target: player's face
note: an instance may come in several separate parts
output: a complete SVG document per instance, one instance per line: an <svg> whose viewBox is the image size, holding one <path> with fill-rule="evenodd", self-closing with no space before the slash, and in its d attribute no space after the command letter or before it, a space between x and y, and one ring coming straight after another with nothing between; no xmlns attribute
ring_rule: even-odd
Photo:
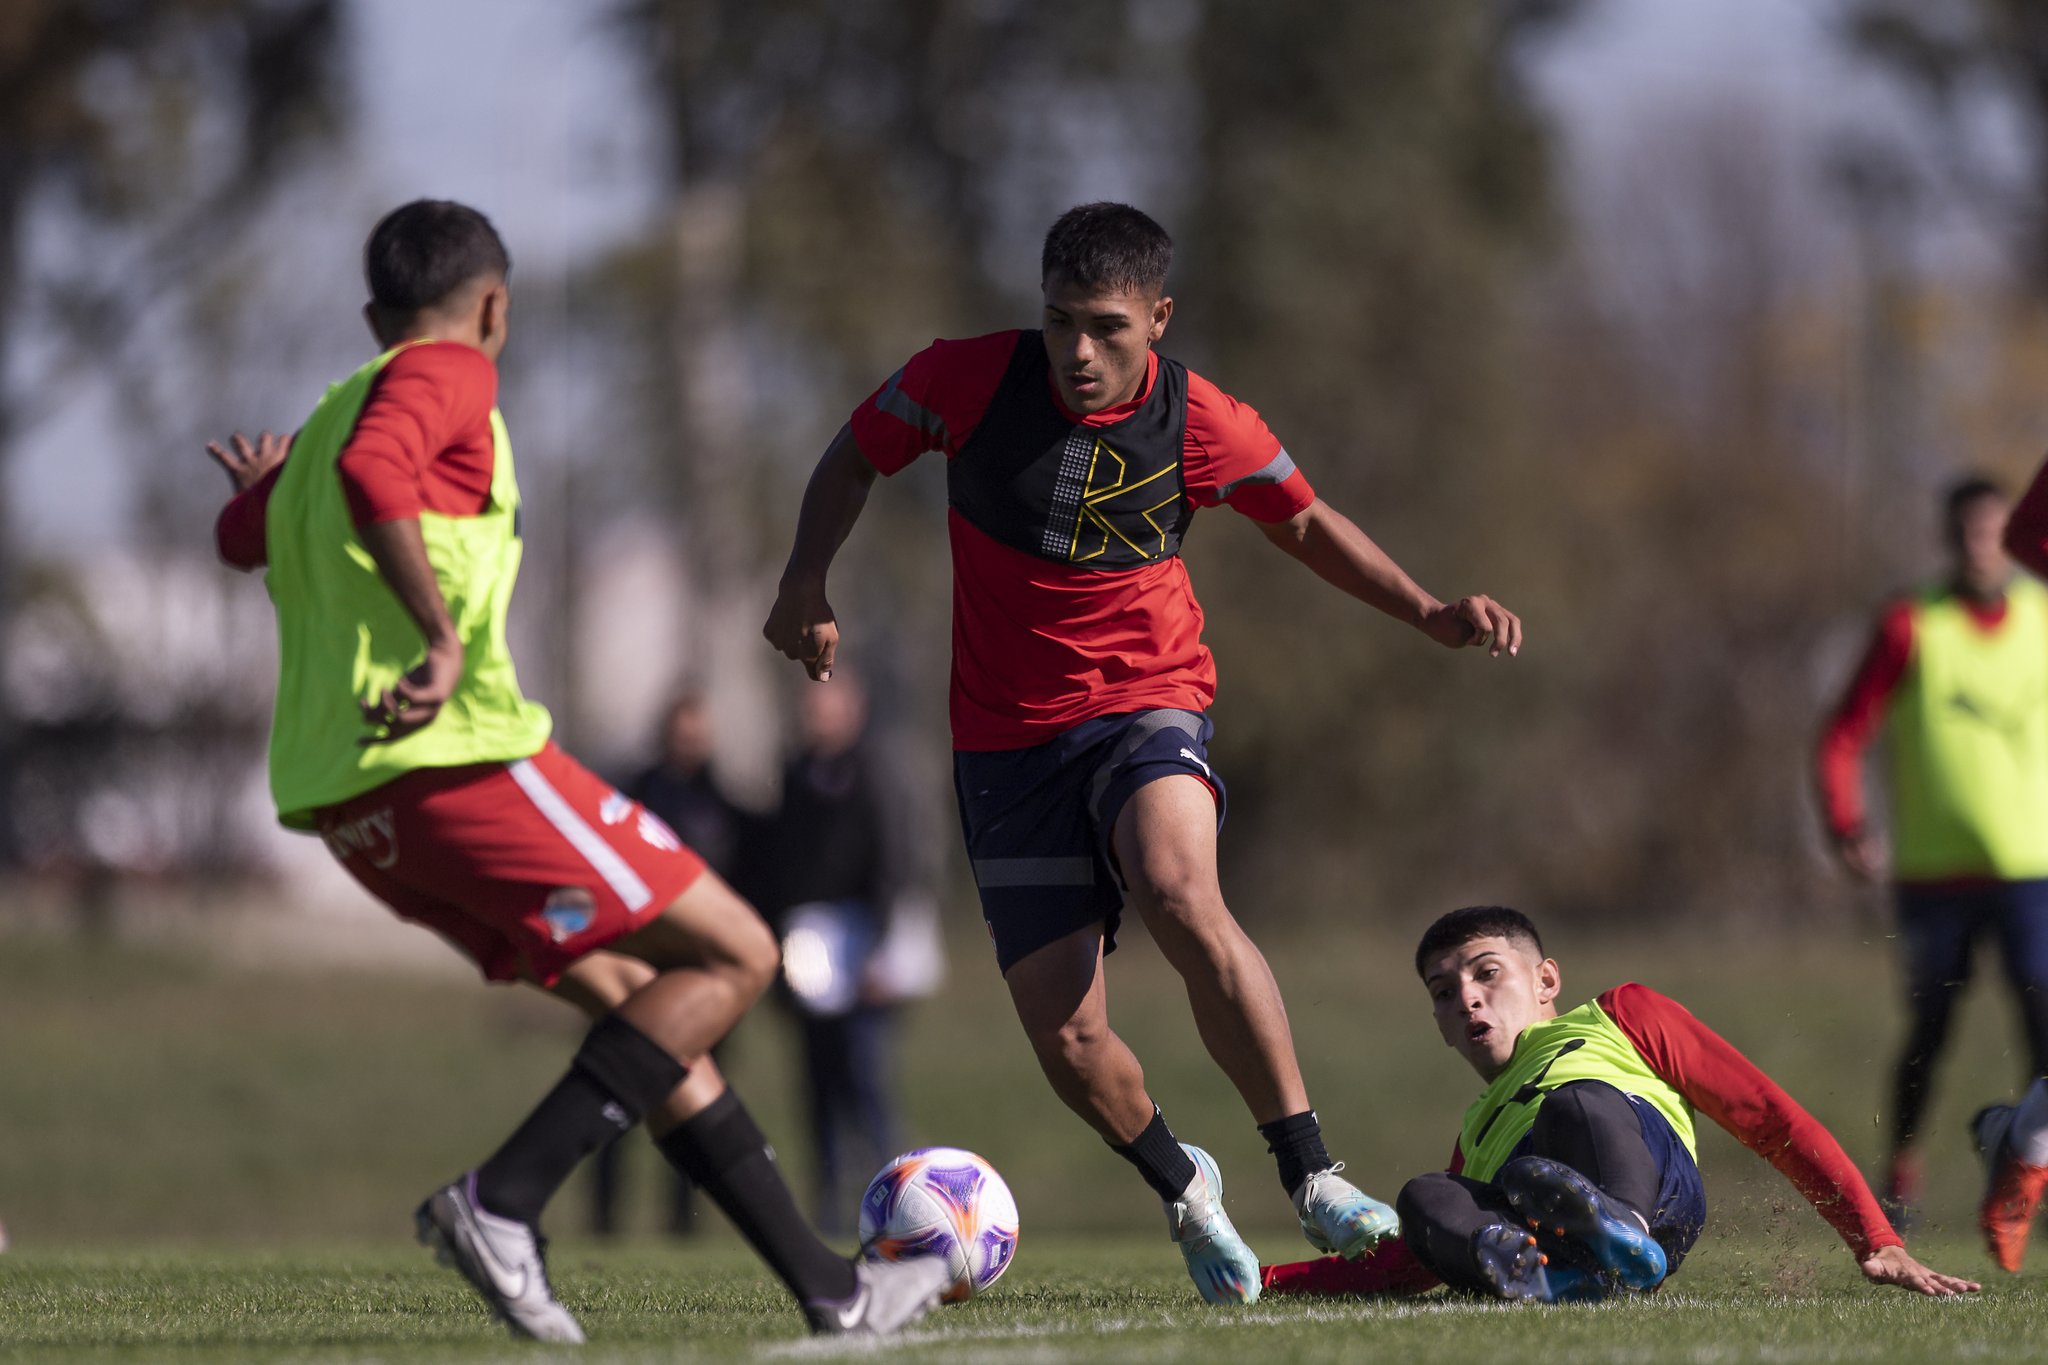
<svg viewBox="0 0 2048 1365"><path fill-rule="evenodd" d="M1172 299L1142 290L1111 291L1076 283L1060 274L1043 281L1044 307L1043 334L1054 380L1063 403L1073 412L1088 415L1132 400L1145 379L1150 347L1162 337L1173 308Z"/></svg>
<svg viewBox="0 0 2048 1365"><path fill-rule="evenodd" d="M1972 499L1960 509L1954 528L1957 574L1963 586L1975 595L1991 596L2004 588L2011 574L2010 562L2003 548L2002 539L2009 511L2008 505L2003 498L1986 496Z"/></svg>
<svg viewBox="0 0 2048 1365"><path fill-rule="evenodd" d="M1425 981L1441 1036L1489 1082L1508 1065L1522 1032L1532 1024L1554 1016L1561 980L1556 961L1541 957L1531 945L1502 937L1481 937L1447 951L1426 967Z"/></svg>

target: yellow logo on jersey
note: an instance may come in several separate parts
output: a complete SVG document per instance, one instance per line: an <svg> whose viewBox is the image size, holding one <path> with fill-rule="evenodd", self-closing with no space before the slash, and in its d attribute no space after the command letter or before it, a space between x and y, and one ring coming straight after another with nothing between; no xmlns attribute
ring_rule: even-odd
<svg viewBox="0 0 2048 1365"><path fill-rule="evenodd" d="M1112 536L1144 559L1156 559L1165 552L1171 527L1159 522L1154 514L1181 501L1178 487L1162 500L1141 508L1114 508L1109 505L1175 471L1174 463L1129 483L1130 472L1126 459L1098 437L1095 441L1069 547L1069 562L1081 563L1101 556L1109 550ZM1142 521L1149 531L1140 531L1138 521Z"/></svg>

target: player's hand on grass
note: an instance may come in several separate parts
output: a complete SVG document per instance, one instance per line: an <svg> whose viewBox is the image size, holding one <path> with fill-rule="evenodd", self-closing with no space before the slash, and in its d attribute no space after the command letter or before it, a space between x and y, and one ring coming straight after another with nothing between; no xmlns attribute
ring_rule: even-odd
<svg viewBox="0 0 2048 1365"><path fill-rule="evenodd" d="M424 660L379 697L361 704L364 721L377 731L359 741L365 746L400 740L431 723L461 680L465 658L459 639L430 646Z"/></svg>
<svg viewBox="0 0 2048 1365"><path fill-rule="evenodd" d="M228 448L216 441L207 443L207 451L227 474L237 495L253 486L285 459L293 439L291 435L279 436L265 430L253 443L239 431L232 436Z"/></svg>
<svg viewBox="0 0 2048 1365"><path fill-rule="evenodd" d="M825 681L830 678L839 636L835 615L826 598L822 584L784 581L762 632L769 643L786 657L802 663L813 680Z"/></svg>
<svg viewBox="0 0 2048 1365"><path fill-rule="evenodd" d="M1522 639L1522 626L1518 617L1487 596L1473 595L1439 607L1424 619L1422 629L1433 639L1449 648L1477 647L1487 649L1492 657L1498 657L1504 652L1512 656L1518 654Z"/></svg>
<svg viewBox="0 0 2048 1365"><path fill-rule="evenodd" d="M1860 1262L1861 1271L1874 1283L1895 1286L1932 1297L1944 1297L1981 1291L1981 1284L1932 1270L1914 1259L1901 1244L1882 1249Z"/></svg>

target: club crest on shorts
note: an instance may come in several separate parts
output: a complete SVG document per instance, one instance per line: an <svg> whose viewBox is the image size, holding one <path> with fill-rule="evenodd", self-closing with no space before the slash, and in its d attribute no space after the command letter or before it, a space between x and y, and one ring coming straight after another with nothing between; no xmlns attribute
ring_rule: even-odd
<svg viewBox="0 0 2048 1365"><path fill-rule="evenodd" d="M615 790L610 793L601 804L599 812L602 822L609 827L623 823L632 812L635 803L623 794Z"/></svg>
<svg viewBox="0 0 2048 1365"><path fill-rule="evenodd" d="M589 928L595 920L595 901L590 892L582 888L561 888L551 893L541 913L548 926L551 941L561 943Z"/></svg>
<svg viewBox="0 0 2048 1365"><path fill-rule="evenodd" d="M643 809L638 819L638 832L643 841L654 847L672 852L681 852L684 846L680 838L653 812Z"/></svg>

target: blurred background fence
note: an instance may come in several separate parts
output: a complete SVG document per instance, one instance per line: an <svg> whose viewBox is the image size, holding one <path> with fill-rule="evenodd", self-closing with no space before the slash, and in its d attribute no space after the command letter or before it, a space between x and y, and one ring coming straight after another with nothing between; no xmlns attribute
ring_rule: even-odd
<svg viewBox="0 0 2048 1365"><path fill-rule="evenodd" d="M1531 644L1511 667L1448 656L1319 586L1223 512L1207 515L1188 552L1222 670L1217 756L1233 787L1225 882L1248 920L1402 925L1480 896L1582 918L1791 920L1842 912L1806 789L1806 747L1879 599L1934 566L1933 492L1965 468L2024 478L2048 433L2048 16L2024 0L1448 0L1427 4L1246 0L868 0L588 0L10 0L0 22L0 854L15 878L96 925L162 899L293 909L353 897L312 846L271 828L261 782L273 642L260 587L212 563L209 522L225 491L201 444L236 427L288 429L364 355L358 246L381 210L420 194L467 199L495 217L514 255L515 328L501 399L521 457L530 544L513 644L570 747L614 771L645 757L663 701L686 684L710 695L727 779L758 798L772 782L792 673L757 638L807 470L848 410L919 345L1032 321L1038 235L1070 203L1120 197L1152 210L1180 242L1168 349L1260 409L1318 487L1440 594L1491 591L1525 615ZM933 844L955 858L944 783L947 584L938 471L918 468L881 489L841 562L834 597L885 727L926 773Z"/></svg>

